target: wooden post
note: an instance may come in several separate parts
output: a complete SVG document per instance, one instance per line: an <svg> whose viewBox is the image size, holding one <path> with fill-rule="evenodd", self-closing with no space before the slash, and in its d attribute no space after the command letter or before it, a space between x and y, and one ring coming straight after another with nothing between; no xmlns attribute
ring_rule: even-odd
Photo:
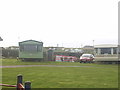
<svg viewBox="0 0 120 90"><path fill-rule="evenodd" d="M30 81L26 81L25 84L25 90L31 90L31 82Z"/></svg>
<svg viewBox="0 0 120 90"><path fill-rule="evenodd" d="M23 76L22 75L18 75L17 78L17 90L19 90L19 84L23 84L22 83Z"/></svg>

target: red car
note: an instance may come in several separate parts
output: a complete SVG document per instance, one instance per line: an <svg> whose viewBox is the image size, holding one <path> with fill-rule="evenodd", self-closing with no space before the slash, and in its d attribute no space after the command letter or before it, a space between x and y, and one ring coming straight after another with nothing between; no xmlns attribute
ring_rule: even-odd
<svg viewBox="0 0 120 90"><path fill-rule="evenodd" d="M92 54L83 54L80 58L80 63L83 63L81 62L86 63L93 63L94 57Z"/></svg>

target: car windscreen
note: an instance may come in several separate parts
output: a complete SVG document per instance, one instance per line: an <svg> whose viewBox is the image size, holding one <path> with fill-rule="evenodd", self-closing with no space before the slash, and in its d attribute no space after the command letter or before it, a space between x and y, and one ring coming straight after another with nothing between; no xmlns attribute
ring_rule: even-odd
<svg viewBox="0 0 120 90"><path fill-rule="evenodd" d="M90 55L82 55L82 57L90 57Z"/></svg>

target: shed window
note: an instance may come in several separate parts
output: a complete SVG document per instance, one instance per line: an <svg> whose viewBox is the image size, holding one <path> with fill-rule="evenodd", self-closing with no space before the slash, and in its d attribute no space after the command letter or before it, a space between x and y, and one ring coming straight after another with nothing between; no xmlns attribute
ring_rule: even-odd
<svg viewBox="0 0 120 90"><path fill-rule="evenodd" d="M33 52L37 51L37 45L25 45L24 47L24 51Z"/></svg>
<svg viewBox="0 0 120 90"><path fill-rule="evenodd" d="M20 47L20 51L31 52L37 52L42 51L42 46L40 45L21 45Z"/></svg>
<svg viewBox="0 0 120 90"><path fill-rule="evenodd" d="M42 45L37 45L37 51L42 51Z"/></svg>
<svg viewBox="0 0 120 90"><path fill-rule="evenodd" d="M24 45L20 45L20 51L24 51Z"/></svg>

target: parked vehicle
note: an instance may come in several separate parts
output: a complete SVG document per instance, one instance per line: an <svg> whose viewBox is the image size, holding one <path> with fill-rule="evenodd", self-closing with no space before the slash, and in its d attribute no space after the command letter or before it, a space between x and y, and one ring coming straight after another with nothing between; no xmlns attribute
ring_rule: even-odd
<svg viewBox="0 0 120 90"><path fill-rule="evenodd" d="M59 55L55 55L55 61L64 62L75 62L78 58L74 56L69 56Z"/></svg>
<svg viewBox="0 0 120 90"><path fill-rule="evenodd" d="M93 63L94 57L92 54L83 54L80 58L80 63L83 63L81 62L86 63Z"/></svg>

